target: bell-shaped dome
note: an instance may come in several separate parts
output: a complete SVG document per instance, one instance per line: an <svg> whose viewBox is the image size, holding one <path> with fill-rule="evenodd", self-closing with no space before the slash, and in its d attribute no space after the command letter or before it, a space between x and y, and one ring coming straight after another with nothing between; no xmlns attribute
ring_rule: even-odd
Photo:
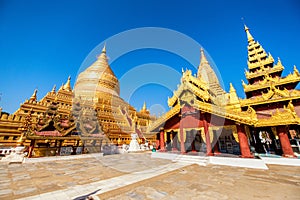
<svg viewBox="0 0 300 200"><path fill-rule="evenodd" d="M119 82L115 75L111 69L108 63L108 59L106 55L106 50L105 45L100 55L96 61L89 67L87 69L80 73L77 79L75 86L75 94L77 97L81 97L91 99L95 97L97 97L102 93L106 93L110 94L114 96L119 96L120 93Z"/></svg>

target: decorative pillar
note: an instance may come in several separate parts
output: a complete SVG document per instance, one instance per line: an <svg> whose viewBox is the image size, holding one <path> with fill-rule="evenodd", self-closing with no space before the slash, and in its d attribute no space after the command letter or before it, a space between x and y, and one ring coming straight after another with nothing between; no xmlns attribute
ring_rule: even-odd
<svg viewBox="0 0 300 200"><path fill-rule="evenodd" d="M28 154L28 158L31 158L32 157L32 153L34 148L35 142L34 138L33 140L31 140Z"/></svg>
<svg viewBox="0 0 300 200"><path fill-rule="evenodd" d="M214 146L213 151L214 149L214 154L219 155L217 154L221 154L219 150L219 143L217 138L216 144Z"/></svg>
<svg viewBox="0 0 300 200"><path fill-rule="evenodd" d="M173 131L172 133L172 151L178 152L176 151L178 151L177 146L178 137L177 134L176 135Z"/></svg>
<svg viewBox="0 0 300 200"><path fill-rule="evenodd" d="M203 122L205 135L206 143L206 154L209 156L213 156L212 149L211 145L209 132L208 127L209 126L207 121L206 118L206 117L204 113Z"/></svg>
<svg viewBox="0 0 300 200"><path fill-rule="evenodd" d="M290 141L287 134L287 127L285 126L278 126L277 129L277 131L281 145L282 150L283 152L283 156L286 157L297 157L294 154L294 153L291 146Z"/></svg>
<svg viewBox="0 0 300 200"><path fill-rule="evenodd" d="M58 155L60 155L62 143L64 141L60 140L59 140L58 153Z"/></svg>
<svg viewBox="0 0 300 200"><path fill-rule="evenodd" d="M238 135L240 147L241 157L244 158L253 158L255 157L251 154L247 136L245 132L244 125L238 124L236 125L237 129Z"/></svg>
<svg viewBox="0 0 300 200"><path fill-rule="evenodd" d="M55 151L55 156L59 155L58 154L58 150L57 145L58 145L58 141L59 140L55 139L55 145L54 143Z"/></svg>
<svg viewBox="0 0 300 200"><path fill-rule="evenodd" d="M155 147L157 151L159 147L160 149L160 140L156 140L155 143Z"/></svg>
<svg viewBox="0 0 300 200"><path fill-rule="evenodd" d="M179 131L180 137L180 150L181 154L185 154L186 153L185 148L185 143L184 145L185 141L184 135L183 124L183 119L185 118L181 118L180 123L180 133Z"/></svg>
<svg viewBox="0 0 300 200"><path fill-rule="evenodd" d="M165 152L166 151L165 147L164 134L164 129L162 128L160 128L160 152Z"/></svg>

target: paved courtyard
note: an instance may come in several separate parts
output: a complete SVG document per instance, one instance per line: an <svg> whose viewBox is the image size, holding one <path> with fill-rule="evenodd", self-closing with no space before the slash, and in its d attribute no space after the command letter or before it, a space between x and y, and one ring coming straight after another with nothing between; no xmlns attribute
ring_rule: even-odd
<svg viewBox="0 0 300 200"><path fill-rule="evenodd" d="M31 160L22 164L10 164L0 163L0 199L84 199L89 196L93 196L94 199L211 199L299 199L300 177L300 167L276 165L268 165L269 170L241 168L217 165L200 166L195 164L181 163L173 163L169 160L151 158L151 153L138 153L134 154L110 155L104 157L94 156L86 156L75 157L71 159L61 160L53 158L49 159L41 159Z"/></svg>

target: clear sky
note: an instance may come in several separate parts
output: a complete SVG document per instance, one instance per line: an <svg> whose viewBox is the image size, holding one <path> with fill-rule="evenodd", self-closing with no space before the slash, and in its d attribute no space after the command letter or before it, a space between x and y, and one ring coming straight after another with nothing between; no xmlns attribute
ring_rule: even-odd
<svg viewBox="0 0 300 200"><path fill-rule="evenodd" d="M189 0L185 1L171 0L112 0L106 1L94 0L57 0L45 1L0 0L0 98L0 106L3 110L11 113L15 111L23 101L31 96L36 87L38 91L38 99L42 98L56 84L58 88L65 81L69 75L73 78L71 82L73 85L79 69L85 58L97 45L116 34L130 29L144 27L159 27L171 29L187 35L202 45L214 61L221 75L226 91L228 91L230 82L232 82L240 97L244 98L241 79L245 79L244 70L247 66L247 41L241 18L243 17L255 39L259 41L267 52L271 52L274 58L280 57L285 68L283 76L292 71L294 64L300 69L300 57L299 53L300 41L300 3L296 0L267 0L223 1ZM131 69L137 66L149 63L159 63L181 72L182 66L190 68L190 64L183 59L168 52L152 49L131 52L114 61L111 66L119 79ZM143 102L147 102L148 107L158 105L167 110L167 96L171 96L172 89L154 83L138 87L128 101L139 110L142 106ZM161 76L159 69L154 67L153 71L157 70L157 76ZM107 43L107 55L112 50ZM174 90L179 80L174 81ZM126 90L121 84L121 90ZM197 72L193 67L193 73ZM195 55L200 55L197 51ZM173 84L172 80L168 81Z"/></svg>

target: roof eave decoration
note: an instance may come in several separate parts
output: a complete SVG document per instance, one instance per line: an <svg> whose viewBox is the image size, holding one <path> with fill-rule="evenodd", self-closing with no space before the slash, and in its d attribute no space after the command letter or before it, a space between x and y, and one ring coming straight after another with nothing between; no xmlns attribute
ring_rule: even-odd
<svg viewBox="0 0 300 200"><path fill-rule="evenodd" d="M276 88L275 87L276 95L273 89L272 90L268 90L268 93L264 94L261 96L251 99L244 99L240 101L242 107L253 105L256 105L268 103L279 102L295 99L299 99L300 93L300 91L298 90L293 90L289 91L285 89L286 90L280 90Z"/></svg>
<svg viewBox="0 0 300 200"><path fill-rule="evenodd" d="M178 113L179 113L181 108L180 104L176 104L176 105L169 110L169 111L164 114L159 118L153 122L148 126L147 132L151 132L160 127L162 127L165 122L174 116Z"/></svg>
<svg viewBox="0 0 300 200"><path fill-rule="evenodd" d="M199 110L221 117L231 120L236 121L234 122L250 125L256 125L258 121L257 116L255 110L251 107L249 105L247 111L233 110L230 108L226 108L211 104L212 103L203 102L195 99L193 104L191 105L194 107ZM169 111L161 117L159 118L150 125L147 131L151 132L160 127L162 127L165 122L169 119L175 115L180 112L181 107L180 104L176 104L176 106L174 107Z"/></svg>
<svg viewBox="0 0 300 200"><path fill-rule="evenodd" d="M296 83L300 81L300 75L297 69L293 71L293 73L283 78L275 77L274 78L269 75L265 75L265 76L264 80L261 81L254 85L250 85L243 83L243 87L245 92L256 91L254 90L262 89L267 87L271 87L272 84L276 86L292 83Z"/></svg>
<svg viewBox="0 0 300 200"><path fill-rule="evenodd" d="M209 99L211 99L210 95L208 91L209 88L207 83L200 77L197 78L193 76L190 70L186 70L183 74L181 79L181 83L178 87L177 90L173 91L173 96L170 98L168 98L168 103L169 107L172 107L178 100L178 99L184 90L189 90L195 94L196 96L205 101L209 101Z"/></svg>
<svg viewBox="0 0 300 200"><path fill-rule="evenodd" d="M291 100L288 105L284 107L281 111L278 109L273 113L271 114L271 118L265 119L260 119L256 125L256 127L276 126L282 125L299 124L300 124L300 119L297 115Z"/></svg>

